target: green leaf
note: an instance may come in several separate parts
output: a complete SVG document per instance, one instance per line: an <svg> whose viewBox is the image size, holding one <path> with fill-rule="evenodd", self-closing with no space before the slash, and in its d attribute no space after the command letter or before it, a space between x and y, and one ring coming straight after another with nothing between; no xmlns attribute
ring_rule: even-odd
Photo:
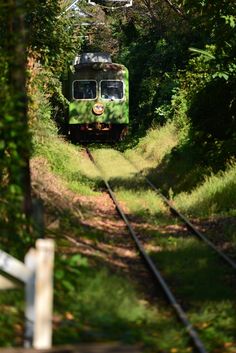
<svg viewBox="0 0 236 353"><path fill-rule="evenodd" d="M62 284L66 290L67 289L69 291L74 291L74 287L70 282L66 280L62 280Z"/></svg>
<svg viewBox="0 0 236 353"><path fill-rule="evenodd" d="M0 140L0 150L4 150L5 146L5 142L2 140Z"/></svg>
<svg viewBox="0 0 236 353"><path fill-rule="evenodd" d="M55 273L55 278L59 280L63 278L65 274L66 273L62 270L56 270Z"/></svg>
<svg viewBox="0 0 236 353"><path fill-rule="evenodd" d="M218 72L214 74L213 77L214 78L223 78L227 81L229 78L229 77L228 73L224 72Z"/></svg>
<svg viewBox="0 0 236 353"><path fill-rule="evenodd" d="M211 53L209 51L196 48L190 47L189 50L190 51L195 53L198 54L202 55L209 59L215 59L215 56Z"/></svg>
<svg viewBox="0 0 236 353"><path fill-rule="evenodd" d="M227 16L222 16L223 19L225 19L225 23L229 25L231 28L235 28L236 26L236 16L230 15L225 15Z"/></svg>
<svg viewBox="0 0 236 353"><path fill-rule="evenodd" d="M68 264L71 266L84 266L84 267L88 266L88 262L86 258L81 256L80 254L75 254L77 255L74 255L68 259Z"/></svg>

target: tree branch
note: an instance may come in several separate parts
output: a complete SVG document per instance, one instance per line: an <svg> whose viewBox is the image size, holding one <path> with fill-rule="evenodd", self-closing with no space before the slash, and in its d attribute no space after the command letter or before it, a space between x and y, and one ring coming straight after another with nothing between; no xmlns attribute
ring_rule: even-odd
<svg viewBox="0 0 236 353"><path fill-rule="evenodd" d="M183 12L177 5L173 4L171 0L164 0L174 11L180 15L180 16L185 17L184 13Z"/></svg>

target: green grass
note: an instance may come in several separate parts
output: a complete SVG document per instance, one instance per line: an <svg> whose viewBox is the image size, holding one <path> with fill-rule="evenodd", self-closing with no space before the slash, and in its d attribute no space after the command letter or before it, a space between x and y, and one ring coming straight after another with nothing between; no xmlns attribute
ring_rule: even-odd
<svg viewBox="0 0 236 353"><path fill-rule="evenodd" d="M36 144L35 151L35 155L43 157L48 161L52 171L62 179L66 184L68 188L82 195L97 195L96 190L100 180L98 172L90 160L85 156L80 148L73 145L61 138L60 137L51 135L42 138L42 140Z"/></svg>
<svg viewBox="0 0 236 353"><path fill-rule="evenodd" d="M139 140L138 144L134 148L125 150L125 155L141 170L167 195L170 191L176 194L182 191L190 191L196 187L204 178L204 175L209 175L213 168L208 167L202 163L202 158L199 158L199 149L190 145L180 145L179 137L180 133L173 122L171 122L161 127L150 129L145 137Z"/></svg>
<svg viewBox="0 0 236 353"><path fill-rule="evenodd" d="M61 344L65 342L76 343L80 341L102 341L119 340L126 343L140 343L144 344L148 352L163 352L163 350L170 351L173 347L177 347L181 352L189 352L186 336L180 324L172 317L171 312L160 307L159 309L152 306L142 299L142 295L138 293L138 288L135 289L123 276L111 272L106 268L102 267L98 267L96 272L89 266L76 266L76 263L72 264L71 258L63 256L59 261L62 262L62 269L67 267L70 269L63 275L60 273L56 286L60 286L57 291L56 302L56 310L57 314L65 318L55 331L54 340L55 344ZM70 312L70 319L66 319L68 316ZM67 306L63 304L66 300Z"/></svg>
<svg viewBox="0 0 236 353"><path fill-rule="evenodd" d="M219 173L206 178L204 182L194 190L190 193L181 193L175 197L175 203L177 207L182 211L189 215L204 217L209 217L215 215L236 215L236 164L233 164L224 172Z"/></svg>
<svg viewBox="0 0 236 353"><path fill-rule="evenodd" d="M128 190L124 188L120 188L116 190L116 194L119 200L125 203L128 207L130 213L138 217L141 217L142 222L149 222L150 220L155 224L158 216L157 223L162 225L170 223L169 211L162 201L153 190L139 190L141 191Z"/></svg>
<svg viewBox="0 0 236 353"><path fill-rule="evenodd" d="M2 347L23 346L24 324L24 289L22 288L16 289L18 290L13 289L5 291L1 290L0 293L0 308L1 312L0 319L0 346Z"/></svg>
<svg viewBox="0 0 236 353"><path fill-rule="evenodd" d="M173 123L169 123L163 127L149 130L146 136L140 140L136 147L131 150L125 151L125 155L146 175L162 190L169 196L174 197L177 208L189 215L196 217L211 217L215 215L221 215L236 216L236 165L235 160L231 162L226 171L221 171L216 174L210 173L210 169L203 166L198 159L196 148L178 149L178 134Z"/></svg>
<svg viewBox="0 0 236 353"><path fill-rule="evenodd" d="M162 247L162 252L151 252L151 256L158 264L162 268L166 278L172 283L175 289L175 295L180 298L188 308L189 317L198 329L202 338L210 352L220 347L223 349L225 342L231 342L234 347L235 337L234 329L236 321L235 291L231 283L233 272L228 269L226 265L221 265L218 258L214 253L209 251L204 245L191 237L187 240L185 236L171 241L166 237L161 236L154 238L153 243Z"/></svg>
<svg viewBox="0 0 236 353"><path fill-rule="evenodd" d="M153 162L155 166L158 163L160 163L164 156L170 152L172 148L176 146L178 142L178 133L176 128L173 123L169 123L165 125L166 126L153 128L148 131L146 136L140 139L138 144L134 149L126 151L127 156L137 162L137 159L149 166L153 164Z"/></svg>
<svg viewBox="0 0 236 353"><path fill-rule="evenodd" d="M171 310L162 305L158 307L147 302L144 298L143 289L122 272L107 258L105 262L96 250L97 244L101 245L108 242L115 247L117 242L115 238L105 238L103 233L94 228L84 226L64 216L61 220L59 230L47 234L57 238L57 248L55 271L55 306L54 311L55 317L59 318L54 330L54 345L60 345L70 342L70 344L88 341L121 341L125 343L135 344L139 343L144 346L144 351L156 353L171 352L172 348L182 353L192 352L185 331L172 314ZM74 245L63 239L63 234L68 234L78 241L88 239L94 250L88 257L80 254ZM158 298L159 305L164 299Z"/></svg>
<svg viewBox="0 0 236 353"><path fill-rule="evenodd" d="M136 170L130 162L124 159L124 157L117 151L108 148L106 149L94 150L94 155L98 163L102 168L103 173L114 189L119 200L122 200L128 207L130 212L138 217L141 216L143 221L149 221L151 217L154 223L158 215L158 223L162 219L162 224L167 224L170 222L168 209L164 204L160 197L154 191L150 190L148 185L142 176L138 174Z"/></svg>
<svg viewBox="0 0 236 353"><path fill-rule="evenodd" d="M188 310L190 317L206 343L209 352L219 352L231 353L235 347L235 335L234 330L236 322L235 303L235 293L231 285L232 273L225 268L216 257L193 237L181 233L178 222L172 219L168 211L161 200L153 191L149 191L145 182L137 173L134 167L124 160L119 152L107 147L94 148L93 152L105 175L116 191L118 199L123 202L126 211L131 213L140 234L144 234L151 243L150 253L172 284L176 295L181 299ZM131 343L142 342L148 353L179 352L183 353L191 352L188 340L181 326L172 315L171 311L164 306L163 298L159 299L157 308L143 300L143 295L135 284L127 281L124 276L102 259L96 251L87 258L77 253L73 245L69 251L65 240L60 240L58 245L65 249L56 258L55 293L55 313L60 319L55 331L54 344L75 343L83 341L100 341L119 340ZM71 189L84 195L96 195L96 190L101 184L100 178L96 170L80 149L54 136L47 139L37 145L37 154L47 159L53 172L60 176ZM219 213L233 214L235 207L235 169L232 165L227 172L209 177L201 184L191 184L192 193L182 193L174 197L177 207L189 214L202 216L207 213L198 213L203 208L208 211L207 216ZM177 133L171 124L154 131L150 131L146 138L142 139L135 149L125 153L137 166L155 179L156 174L152 172L167 162L171 148L177 144ZM76 238L89 239L95 246L105 241L102 232L95 228L84 228L66 217L60 223L60 232L72 235ZM183 165L177 161L172 172L177 174L181 188L190 181L184 181ZM191 154L188 159L183 162L190 166ZM198 171L192 170L193 178ZM189 170L188 179L192 175ZM74 254L66 253L73 250Z"/></svg>
<svg viewBox="0 0 236 353"><path fill-rule="evenodd" d="M181 300L188 309L189 316L199 331L201 336L210 352L213 352L218 349L222 352L231 352L231 347L235 348L235 334L234 329L236 321L236 314L235 291L231 284L233 273L224 265L220 261L216 255L197 239L188 234L182 235L178 227L176 229L176 221L172 219L162 202L156 194L148 190L146 185L142 178L136 174L135 169L126 162L118 152L111 149L100 149L94 152L107 178L111 183L119 199L132 214L132 218L136 223L138 233L144 235L156 250L149 250L153 258L157 263L162 271L169 280L177 297ZM204 184L195 190L198 196L202 187L201 198L209 201L210 197L214 196L214 200L221 200L228 210L234 208L234 201L233 186L235 182L235 171L233 167L228 171L207 179ZM132 159L137 166L139 159L135 160L134 154ZM188 205L184 199L182 203L188 210ZM195 200L190 193L188 201ZM219 195L224 195L222 199Z"/></svg>

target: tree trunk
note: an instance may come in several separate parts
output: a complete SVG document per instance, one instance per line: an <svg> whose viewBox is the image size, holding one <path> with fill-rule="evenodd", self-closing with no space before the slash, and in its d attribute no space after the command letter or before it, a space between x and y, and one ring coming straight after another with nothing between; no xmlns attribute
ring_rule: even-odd
<svg viewBox="0 0 236 353"><path fill-rule="evenodd" d="M18 166L14 164L9 166L9 173L10 183L17 185L22 189L24 196L24 204L23 206L26 216L29 217L31 213L31 195L30 172L29 164L30 150L31 145L27 119L27 104L26 81L26 52L27 46L26 41L25 18L25 13L27 6L27 0L8 0L8 26L7 24L8 29L7 33L8 45L9 68L8 75L9 88L12 104L8 113L14 120L14 129L16 138L15 143L15 151L18 156ZM17 163L17 160L13 162Z"/></svg>

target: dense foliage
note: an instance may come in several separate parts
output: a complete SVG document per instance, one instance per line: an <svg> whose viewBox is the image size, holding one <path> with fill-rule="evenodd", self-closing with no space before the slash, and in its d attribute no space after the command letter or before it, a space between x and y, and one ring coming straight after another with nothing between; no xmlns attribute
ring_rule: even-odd
<svg viewBox="0 0 236 353"><path fill-rule="evenodd" d="M77 34L79 24L64 15L60 0L46 0L39 2L28 0L16 1L8 1L0 4L0 69L1 73L0 82L0 97L1 101L0 108L1 125L0 134L0 193L1 231L12 240L12 246L17 243L21 250L20 239L24 242L30 240L25 234L27 224L32 214L32 207L30 191L30 183L29 160L32 150L31 136L29 130L29 118L31 128L40 116L40 113L33 115L29 114L36 110L38 96L37 92L41 91L43 99L39 102L43 111L43 105L51 105L51 111L61 110L65 103L61 91L61 86L59 79L68 63L73 57L74 53L78 50L81 39ZM41 75L37 75L34 71L36 66L40 68ZM37 82L31 79L38 76Z"/></svg>
<svg viewBox="0 0 236 353"><path fill-rule="evenodd" d="M125 339L130 342L137 339L165 350L180 339L180 329L174 328L170 314L164 312L161 320L148 309L146 301L140 300L140 290L136 298L113 273L101 270L102 259L97 252L97 246L104 237L100 230L83 225L79 198L70 197L68 191L95 196L101 183L95 171L89 169L89 162L78 149L59 138L55 121L61 129L65 119L67 102L62 93L61 79L74 55L80 51L107 51L113 55L113 59L126 65L130 70L131 145L151 127L162 125L163 129L152 129L129 153L143 169L186 214L194 217L235 216L235 184L236 116L236 6L234 0L134 0L132 8L114 11L97 6L91 8L81 1L81 8L94 16L88 20L97 24L87 27L80 26L84 20L63 11L71 0L7 0L0 3L0 209L1 249L22 258L35 239L32 230L32 211L29 161L34 152L39 158L34 159L34 169L40 169L40 157L47 167L45 172L50 174L49 184L59 179L69 189L65 192L58 183L57 198L43 182L36 196L49 198L47 216L52 214L55 228L50 234L58 239L58 246L62 245L62 253L58 252L55 268L55 313L56 343L78 342L78 339ZM207 328L204 334L212 345L231 349L234 319L225 284L218 289L212 285L207 293L205 281L202 290L196 275L196 291L192 284L193 270L205 278L205 271L211 267L207 261L205 266L200 255L198 266L186 266L186 259L192 261L198 252L198 245L188 247L185 236L182 241L178 227L174 226L177 237L162 232L156 237L157 216L162 208L155 196L141 188L138 194L132 192L136 187L136 174L132 172L131 179L121 168L117 162L118 174L116 178L118 194L138 218L142 215L149 240L152 228L157 240L163 239L162 248L169 250L162 252L157 242L158 258L167 263L180 290L176 269L181 269L182 279L191 275L192 296L199 295L202 314L195 319L200 329ZM2 312L0 345L23 345L23 293L8 293L0 297ZM75 243L68 245L61 238L62 234L84 238L91 248L94 244L96 261L89 262L79 254L75 254ZM228 239L223 229L226 248L236 239L231 220ZM97 153L105 153L109 173L116 173L114 166L109 166L108 149L101 150L100 145ZM110 258L112 244L120 249L120 237L109 240ZM94 214L87 205L82 211L89 214L88 218L97 219L97 210ZM219 290L222 302L215 311L215 305ZM205 177L203 185L189 193ZM221 169L227 169L215 175L205 176ZM145 225L151 220L153 224L150 228ZM177 265L173 267L173 254ZM202 297L207 303L203 308ZM180 348L169 348L174 352ZM108 296L113 291L116 296Z"/></svg>
<svg viewBox="0 0 236 353"><path fill-rule="evenodd" d="M232 0L218 1L182 1L174 2L161 0L149 1L138 0L131 9L123 11L115 18L110 18L110 25L117 40L118 53L117 58L127 65L130 71L131 83L131 108L134 130L138 127L141 134L152 125L163 124L167 121L174 119L182 132L182 143L180 147L186 149L197 148L199 160L205 157L205 163L220 169L235 152L236 103L235 99L236 87L236 63L235 59L236 47L236 5Z"/></svg>
<svg viewBox="0 0 236 353"><path fill-rule="evenodd" d="M60 125L65 116L66 102L62 94L60 79L68 64L83 43L83 50L106 50L113 54L114 59L123 62L130 69L131 95L131 114L133 130L142 134L152 125L162 125L171 120L175 121L181 132L181 143L177 148L183 152L193 150L197 159L217 170L223 167L234 154L235 149L236 73L235 53L236 49L235 19L236 6L232 0L217 1L167 0L135 1L132 8L117 10L116 15L108 9L98 8L91 10L87 7L87 11L93 14L100 24L91 28L84 36L80 25L81 19L69 16L63 11L69 1L49 0L38 2L23 0L16 3L9 1L1 5L0 44L0 66L1 70L0 93L2 103L0 107L1 121L0 141L1 161L1 211L3 215L1 227L14 234L20 232L18 224L22 224L22 217L30 212L29 167L29 157L32 149L27 120L30 119L30 126L34 130L42 117L54 118ZM26 83L30 100L27 104ZM28 60L28 77L25 69ZM86 10L86 4L81 6Z"/></svg>
<svg viewBox="0 0 236 353"><path fill-rule="evenodd" d="M29 180L29 165L30 137L27 124L26 115L27 106L25 64L26 66L26 53L24 49L25 43L24 12L19 9L15 3L10 1L2 5L0 15L1 22L0 29L1 34L0 39L0 66L1 70L0 91L1 98L0 111L1 120L0 139L0 152L1 156L0 161L1 195L0 211L2 216L0 223L3 235L8 235L13 244L16 234L22 233L22 228L18 225L24 223L24 219L23 207L26 214L28 214L30 205Z"/></svg>

